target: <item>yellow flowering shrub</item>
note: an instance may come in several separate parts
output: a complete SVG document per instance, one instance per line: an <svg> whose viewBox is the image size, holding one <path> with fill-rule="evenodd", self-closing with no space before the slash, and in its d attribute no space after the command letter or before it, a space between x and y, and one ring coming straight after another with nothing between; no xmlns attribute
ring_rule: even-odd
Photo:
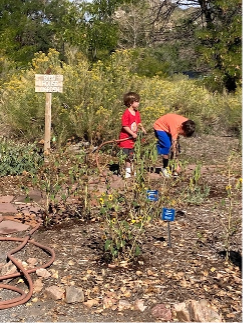
<svg viewBox="0 0 244 324"><path fill-rule="evenodd" d="M0 105L0 122L7 125L13 134L24 136L29 140L43 137L44 127L45 93L35 93L35 74L44 74L50 68L52 74L62 74L64 78L63 85L63 93L52 93L52 131L57 139L57 143L62 144L69 136L77 136L95 143L118 138L121 125L121 117L125 108L123 104L123 94L129 91L134 91L140 94L141 100L139 109L143 123L148 130L152 129L153 122L162 115L169 112L173 112L184 115L194 120L197 124L199 132L211 131L211 126L221 122L224 127L241 127L242 98L240 89L234 94L225 94L211 93L197 82L183 78L167 79L157 76L152 78L140 77L132 71L136 63L129 50L118 51L112 54L109 61L105 62L99 61L91 67L86 58L80 52L68 63L60 62L59 54L55 49L50 49L48 54L37 52L28 70L19 70L9 74L0 87L1 100Z"/></svg>

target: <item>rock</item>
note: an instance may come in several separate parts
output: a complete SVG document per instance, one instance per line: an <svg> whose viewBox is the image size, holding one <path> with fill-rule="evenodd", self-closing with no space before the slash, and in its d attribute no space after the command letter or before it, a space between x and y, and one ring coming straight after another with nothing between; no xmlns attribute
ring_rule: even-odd
<svg viewBox="0 0 244 324"><path fill-rule="evenodd" d="M212 309L206 300L203 299L199 301L192 300L189 302L189 306L190 314L192 314L192 321L197 322L210 322L208 323L217 322L222 322L222 319L220 315Z"/></svg>
<svg viewBox="0 0 244 324"><path fill-rule="evenodd" d="M42 279L38 278L40 279L35 280L33 283L33 293L37 293L41 291L43 287Z"/></svg>
<svg viewBox="0 0 244 324"><path fill-rule="evenodd" d="M152 316L158 319L166 321L170 321L172 318L172 313L170 309L166 308L167 307L163 304L159 304L152 308L151 312Z"/></svg>
<svg viewBox="0 0 244 324"><path fill-rule="evenodd" d="M40 268L36 270L36 274L41 277L46 278L50 277L51 275L51 273L47 271L47 270L43 268Z"/></svg>
<svg viewBox="0 0 244 324"><path fill-rule="evenodd" d="M115 298L107 296L106 295L103 299L103 307L104 309L109 308L116 304L117 300Z"/></svg>
<svg viewBox="0 0 244 324"><path fill-rule="evenodd" d="M99 304L99 301L95 299L91 299L91 300L86 301L88 302L84 302L84 306L85 305L90 308Z"/></svg>
<svg viewBox="0 0 244 324"><path fill-rule="evenodd" d="M54 300L58 300L63 298L65 290L57 286L53 285L54 286L51 286L45 289L44 294L49 298L50 298Z"/></svg>
<svg viewBox="0 0 244 324"><path fill-rule="evenodd" d="M78 287L70 286L71 287L66 287L66 297L65 301L68 303L83 302L84 302L84 294L82 288Z"/></svg>
<svg viewBox="0 0 244 324"><path fill-rule="evenodd" d="M13 261L9 261L9 262L2 266L1 271L1 275L3 276L12 274L16 272L17 272L17 267L11 262Z"/></svg>
<svg viewBox="0 0 244 324"><path fill-rule="evenodd" d="M218 323L222 322L222 319L220 315L212 309L206 300L203 299L199 301L193 300L189 300L185 302L177 304L174 305L174 311L175 315L180 322L207 322L209 323L214 322L218 322Z"/></svg>
<svg viewBox="0 0 244 324"><path fill-rule="evenodd" d="M139 299L134 302L134 306L136 310L140 310L142 312L148 307L144 305L144 301L140 299Z"/></svg>
<svg viewBox="0 0 244 324"><path fill-rule="evenodd" d="M188 307L185 302L183 302L174 305L174 311L176 316L180 323L181 322L191 322L190 317L190 315Z"/></svg>
<svg viewBox="0 0 244 324"><path fill-rule="evenodd" d="M118 310L121 311L125 309L130 309L132 305L126 300L119 300L118 305Z"/></svg>

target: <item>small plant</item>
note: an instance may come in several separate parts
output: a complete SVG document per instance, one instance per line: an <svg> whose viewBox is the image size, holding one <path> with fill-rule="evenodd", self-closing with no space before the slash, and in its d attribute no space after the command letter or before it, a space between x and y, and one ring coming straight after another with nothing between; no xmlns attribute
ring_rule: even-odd
<svg viewBox="0 0 244 324"><path fill-rule="evenodd" d="M136 257L141 254L141 237L146 224L153 218L153 208L149 203L138 205L138 202L129 201L122 195L103 194L100 198L101 207L100 212L104 219L104 237L105 241L104 246L105 254L108 254L108 259L115 263L123 261L130 262Z"/></svg>
<svg viewBox="0 0 244 324"><path fill-rule="evenodd" d="M195 204L198 205L202 203L208 196L211 189L207 186L203 186L200 184L201 174L201 164L198 164L193 172L193 176L191 178L190 176L189 184L182 194L183 198L183 200L187 203Z"/></svg>
<svg viewBox="0 0 244 324"><path fill-rule="evenodd" d="M198 185L199 181L201 177L201 164L197 164L197 165L193 172L193 177L190 178L190 182L189 187L190 191L193 192L195 191Z"/></svg>
<svg viewBox="0 0 244 324"><path fill-rule="evenodd" d="M44 225L46 226L52 222L52 218L60 214L64 214L76 216L80 218L90 214L89 196L87 188L88 182L88 178L87 174L89 169L84 163L84 155L74 156L70 155L69 153L60 151L60 152L54 152L50 154L45 162L39 169L37 173L31 175L27 174L25 184L23 180L22 188L28 195L29 187L30 185L36 189L40 190L42 194L42 201L39 205L41 212ZM76 199L76 202L70 201L70 197Z"/></svg>
<svg viewBox="0 0 244 324"><path fill-rule="evenodd" d="M156 214L155 206L159 204L159 201L152 204L147 200L145 179L146 167L145 159L141 155L141 141L137 141L136 144L134 167L133 171L137 174L131 178L129 187L125 188L127 194L126 195L116 192L109 194L110 188L108 187L107 193L102 195L99 202L101 206L100 213L104 220L103 224L104 230L104 250L108 260L117 263L123 261L128 263L142 253L141 248L142 236L146 226ZM123 156L121 156L121 162L123 162Z"/></svg>
<svg viewBox="0 0 244 324"><path fill-rule="evenodd" d="M24 173L28 173L32 174L36 173L36 171L43 163L43 156L40 148L37 147L35 143L33 144L27 144L16 143L10 140L2 139L0 142L0 176L13 175L20 175Z"/></svg>

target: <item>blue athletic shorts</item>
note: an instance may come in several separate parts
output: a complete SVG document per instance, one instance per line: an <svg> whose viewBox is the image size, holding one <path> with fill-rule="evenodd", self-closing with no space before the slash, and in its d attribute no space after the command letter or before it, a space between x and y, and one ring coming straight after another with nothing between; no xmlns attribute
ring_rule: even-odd
<svg viewBox="0 0 244 324"><path fill-rule="evenodd" d="M170 134L164 131L156 130L154 130L156 138L158 139L157 146L157 151L159 155L167 155L170 153L170 149L172 144L172 139Z"/></svg>

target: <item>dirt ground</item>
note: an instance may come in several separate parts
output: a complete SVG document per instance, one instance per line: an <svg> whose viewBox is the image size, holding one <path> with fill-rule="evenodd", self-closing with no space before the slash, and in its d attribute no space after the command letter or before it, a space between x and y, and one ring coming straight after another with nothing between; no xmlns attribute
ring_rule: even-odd
<svg viewBox="0 0 244 324"><path fill-rule="evenodd" d="M45 287L39 292L35 293L26 304L0 311L0 322L163 322L151 314L152 308L158 304L164 304L170 309L174 304L190 300L206 299L216 312L222 315L224 322L242 322L242 205L241 192L233 200L230 245L230 258L228 263L225 258L226 250L225 243L227 220L230 211L223 202L227 199L226 188L229 178L238 180L242 173L241 168L240 145L237 139L230 137L215 137L211 135L182 140L182 158L187 157L189 164L202 163L202 180L210 189L208 197L199 204L189 203L182 204L182 208L177 208L175 220L169 224L159 219L153 219L141 237L142 255L131 266L111 268L103 259L103 230L100 222L74 219L48 228L41 227L32 237L35 241L54 249L56 256L55 261L48 269L53 275L43 281ZM54 285L64 287L68 286L83 287L85 303L68 304L63 300L54 301L45 297L44 288ZM16 253L15 257L25 260L29 258L36 258L45 262L49 257L44 251L29 245L25 249ZM19 193L14 178L1 178L0 195L15 195ZM139 299L145 307L143 311L136 309L119 307L121 299L132 305ZM235 156L231 173L228 177L227 160L231 153ZM6 251L14 246L13 242L0 242L0 251ZM24 283L17 278L10 282L24 288ZM35 281L38 277L34 272L31 276ZM111 304L105 304L106 298L112 300ZM160 181L157 177L155 181L155 189ZM8 294L12 296L12 292L5 292L5 299ZM24 233L18 233L11 236L20 236ZM0 293L0 301L3 296L3 289ZM169 232L171 245L169 247ZM177 322L174 318L170 322Z"/></svg>

